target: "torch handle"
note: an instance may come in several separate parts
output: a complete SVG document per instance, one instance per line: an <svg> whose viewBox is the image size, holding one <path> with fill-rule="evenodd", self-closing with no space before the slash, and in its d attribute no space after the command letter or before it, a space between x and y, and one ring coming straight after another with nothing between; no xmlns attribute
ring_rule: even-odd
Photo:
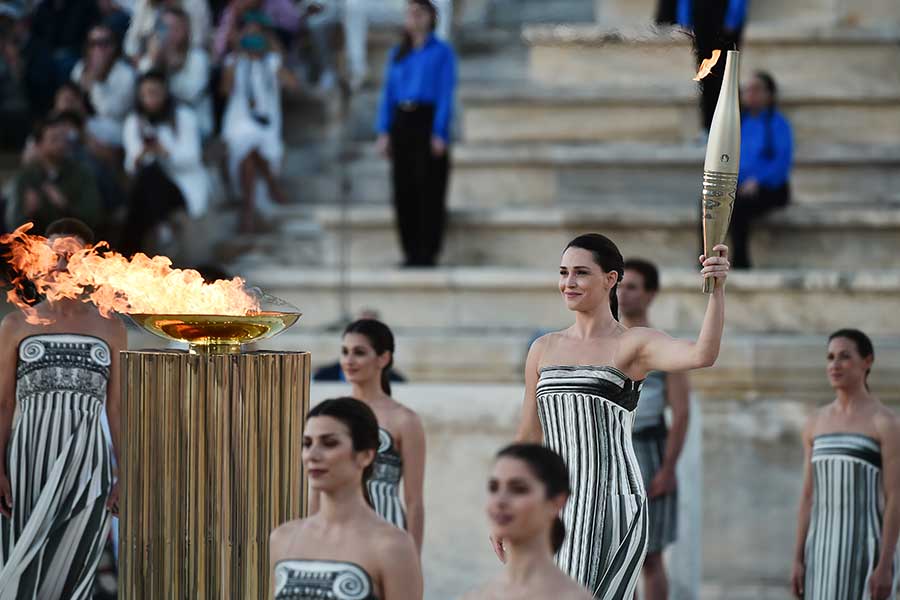
<svg viewBox="0 0 900 600"><path fill-rule="evenodd" d="M708 294L712 294L716 288L720 286L718 279L714 278L704 278L703 285L703 293ZM720 251L715 254L721 257L723 253Z"/></svg>
<svg viewBox="0 0 900 600"><path fill-rule="evenodd" d="M713 256L713 248L725 240L730 223L735 199L737 184L737 173L726 173L704 170L701 205L702 213L704 252L707 256ZM716 283L715 279L705 278L703 284L703 292L707 294L713 293Z"/></svg>

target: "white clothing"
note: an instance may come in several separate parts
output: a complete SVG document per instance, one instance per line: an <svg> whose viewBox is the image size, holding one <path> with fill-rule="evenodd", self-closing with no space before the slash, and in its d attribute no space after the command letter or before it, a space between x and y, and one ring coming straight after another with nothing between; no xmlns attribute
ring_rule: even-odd
<svg viewBox="0 0 900 600"><path fill-rule="evenodd" d="M272 172L278 172L283 155L281 98L278 74L281 64L281 57L276 53L269 53L260 59L254 59L242 54L229 54L225 60L226 69L234 65L233 85L223 119L222 136L228 147L230 177L236 185L239 180L239 165L249 153L255 150L267 161ZM253 114L266 118L268 123L261 123Z"/></svg>
<svg viewBox="0 0 900 600"><path fill-rule="evenodd" d="M117 146L122 146L122 125L127 115L133 109L136 77L133 69L126 61L119 59L112 66L105 80L92 82L88 95L96 114L90 120L88 128L92 135L105 143ZM84 63L81 59L72 70L71 77L75 83L79 83L84 69Z"/></svg>
<svg viewBox="0 0 900 600"><path fill-rule="evenodd" d="M131 23L125 37L123 45L125 54L134 58L139 57L146 49L145 47L148 39L152 35L161 11L160 7L152 5L151 0L135 0L132 14ZM197 47L206 47L210 34L211 18L207 0L181 0L180 5L189 16L191 31L191 45Z"/></svg>
<svg viewBox="0 0 900 600"><path fill-rule="evenodd" d="M343 22L347 57L351 77L358 80L364 79L368 71L367 60L367 37L369 21L379 24L402 24L408 0L345 0L344 18ZM445 41L450 40L452 30L453 10L452 0L432 0L437 10L438 16L436 34Z"/></svg>
<svg viewBox="0 0 900 600"><path fill-rule="evenodd" d="M189 49L185 61L180 70L168 74L168 81L170 94L181 103L192 108L195 111L202 138L206 138L213 133L213 119L212 104L208 88L210 68L208 53L201 48L196 48ZM138 64L141 73L145 73L153 68L153 64L149 57L145 55Z"/></svg>
<svg viewBox="0 0 900 600"><path fill-rule="evenodd" d="M209 199L209 180L202 162L201 143L197 117L191 108L179 105L176 109L175 128L169 123L156 125L156 134L160 144L169 153L167 157L160 159L160 164L165 172L179 188L185 199L188 214L193 218L201 217L207 210ZM141 134L141 118L137 113L133 113L126 119L124 129L125 167L129 173L134 173L138 166L136 162L144 146Z"/></svg>

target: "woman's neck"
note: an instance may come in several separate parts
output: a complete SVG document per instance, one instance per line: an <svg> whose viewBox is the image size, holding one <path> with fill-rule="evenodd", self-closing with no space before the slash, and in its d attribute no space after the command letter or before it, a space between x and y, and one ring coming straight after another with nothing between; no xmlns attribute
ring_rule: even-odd
<svg viewBox="0 0 900 600"><path fill-rule="evenodd" d="M505 548L508 558L505 570L505 575L509 584L516 585L527 585L535 580L539 580L556 567L547 542L548 533L519 544L507 542Z"/></svg>
<svg viewBox="0 0 900 600"><path fill-rule="evenodd" d="M380 376L370 380L352 383L352 397L365 402L369 403L383 398L384 392L381 386Z"/></svg>
<svg viewBox="0 0 900 600"><path fill-rule="evenodd" d="M331 492L321 493L319 513L325 521L333 523L343 523L352 517L369 508L361 494L362 482L356 485L351 485Z"/></svg>
<svg viewBox="0 0 900 600"><path fill-rule="evenodd" d="M410 38L412 42L412 46L415 48L420 48L424 46L427 41L429 36L429 32L414 32L410 34Z"/></svg>
<svg viewBox="0 0 900 600"><path fill-rule="evenodd" d="M576 312L575 317L575 323L572 330L579 339L588 339L600 337L610 334L615 331L618 323L613 317L609 305L603 305L592 311L588 312Z"/></svg>
<svg viewBox="0 0 900 600"><path fill-rule="evenodd" d="M844 414L853 414L861 409L866 408L875 400L864 386L859 386L850 389L838 388L835 401L836 407L838 412Z"/></svg>

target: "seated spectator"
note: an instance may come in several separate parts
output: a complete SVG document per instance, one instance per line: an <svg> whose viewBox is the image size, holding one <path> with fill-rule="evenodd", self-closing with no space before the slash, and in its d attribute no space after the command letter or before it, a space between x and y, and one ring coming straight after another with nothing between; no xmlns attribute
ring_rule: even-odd
<svg viewBox="0 0 900 600"><path fill-rule="evenodd" d="M82 51L88 31L100 19L96 0L45 0L36 4L30 20L29 37L25 50L26 64L26 80L30 105L33 116L44 116L49 110L56 88L68 78Z"/></svg>
<svg viewBox="0 0 900 600"><path fill-rule="evenodd" d="M0 148L19 149L28 135L29 112L24 79L24 63L21 57L22 48L24 44L25 33L21 18L21 10L10 3L0 3Z"/></svg>
<svg viewBox="0 0 900 600"><path fill-rule="evenodd" d="M110 28L114 33L117 40L124 40L128 30L131 20L131 15L127 8L128 3L124 0L97 0L98 7L100 14L100 22Z"/></svg>
<svg viewBox="0 0 900 600"><path fill-rule="evenodd" d="M367 38L369 21L383 23L402 24L407 3L407 0L346 0L343 22L350 83L352 89L359 89L365 82L368 76L367 49ZM453 16L453 0L431 0L432 7L437 12L437 22L435 32L441 40L450 41Z"/></svg>
<svg viewBox="0 0 900 600"><path fill-rule="evenodd" d="M790 200L789 178L792 161L793 147L791 127L777 107L777 88L774 79L767 73L757 72L742 89L740 174L730 230L732 239L732 263L735 268L748 269L751 265L749 250L749 233L751 223L774 209L786 206Z"/></svg>
<svg viewBox="0 0 900 600"><path fill-rule="evenodd" d="M99 25L92 28L88 35L84 58L78 62L72 72L72 80L76 82L89 99L95 114L92 120L91 134L106 145L121 147L122 143L122 126L125 118L133 107L135 74L130 65L121 57L118 41L113 31L107 25Z"/></svg>
<svg viewBox="0 0 900 600"><path fill-rule="evenodd" d="M60 218L73 217L81 220L93 227L101 219L101 205L95 179L89 170L70 157L67 136L70 126L64 117L54 115L38 126L35 133L36 160L24 166L15 181L15 196L9 208L7 222L11 229L31 220L35 225L34 232L42 235L47 225Z"/></svg>
<svg viewBox="0 0 900 600"><path fill-rule="evenodd" d="M197 47L205 47L208 41L211 24L209 6L206 0L135 0L132 12L131 23L124 41L124 53L135 61L146 52L150 40L157 28L161 27L161 17L164 9L168 7L180 7L189 15L190 27L190 45Z"/></svg>
<svg viewBox="0 0 900 600"><path fill-rule="evenodd" d="M190 24L189 17L185 11L175 6L164 10L161 17L161 25L154 33L149 42L147 50L138 63L139 70L143 73L153 70L166 74L171 95L181 104L191 107L196 112L201 134L205 139L212 134L213 124L212 103L208 92L210 69L208 53L200 47L190 47Z"/></svg>
<svg viewBox="0 0 900 600"><path fill-rule="evenodd" d="M240 190L242 202L241 232L253 231L256 205L257 182L264 182L271 198L282 204L286 199L276 179L283 153L280 85L296 90L298 83L291 73L283 66L282 59L266 27L269 21L263 14L256 12L245 13L238 51L227 55L222 80L222 94L228 98L222 129L222 136L228 148L229 172L232 181Z"/></svg>
<svg viewBox="0 0 900 600"><path fill-rule="evenodd" d="M138 85L136 110L126 120L124 131L125 149L125 168L133 177L128 202L128 214L120 248L123 253L158 250L159 245L165 246L175 242L183 245L186 234L184 213L195 219L205 214L208 202L208 179L202 163L200 134L196 116L188 106L177 106L167 87L165 77L159 72L151 71L141 76Z"/></svg>

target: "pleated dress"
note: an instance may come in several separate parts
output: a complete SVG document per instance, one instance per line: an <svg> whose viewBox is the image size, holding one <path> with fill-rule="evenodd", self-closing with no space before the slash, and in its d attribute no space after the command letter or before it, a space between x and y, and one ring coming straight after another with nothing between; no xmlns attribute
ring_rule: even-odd
<svg viewBox="0 0 900 600"><path fill-rule="evenodd" d="M641 387L641 382L634 382L618 369L610 366L551 366L541 370L536 393L537 405L545 443L565 460L571 475L572 493L562 515L567 535L557 558L559 567L588 589L595 598L606 600L632 599L647 549L648 525L646 495L639 466L632 445L633 418Z"/></svg>
<svg viewBox="0 0 900 600"><path fill-rule="evenodd" d="M374 460L374 467L372 475L367 483L368 492L376 513L384 519L402 529L406 530L406 519L404 507L400 497L400 485L402 477L403 461L391 435L386 429L379 428L379 447Z"/></svg>

